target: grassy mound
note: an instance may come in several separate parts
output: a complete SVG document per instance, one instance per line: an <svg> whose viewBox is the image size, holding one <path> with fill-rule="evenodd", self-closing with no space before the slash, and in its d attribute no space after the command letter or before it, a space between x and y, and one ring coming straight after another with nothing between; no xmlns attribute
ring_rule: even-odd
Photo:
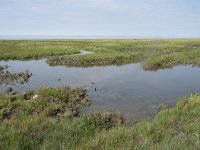
<svg viewBox="0 0 200 150"><path fill-rule="evenodd" d="M86 94L85 90L81 88L72 89L68 87L63 87L65 88L41 88L35 92L30 90L31 91L27 91L23 94L11 95L13 94L5 94L0 96L0 110L1 108L0 119L3 120L7 120L5 119L11 120L21 115L30 116L28 115L47 117L64 118L62 117L68 118L79 115L78 114L78 110L85 106L89 105L90 101Z"/></svg>

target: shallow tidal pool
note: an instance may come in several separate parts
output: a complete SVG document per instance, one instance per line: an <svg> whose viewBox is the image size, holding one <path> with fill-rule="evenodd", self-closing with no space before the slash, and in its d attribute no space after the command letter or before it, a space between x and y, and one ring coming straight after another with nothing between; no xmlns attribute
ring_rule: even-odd
<svg viewBox="0 0 200 150"><path fill-rule="evenodd" d="M140 64L132 64L120 66L92 67L84 68L80 68L60 66L56 66L52 67L47 64L45 58L40 60L20 61L1 61L0 65L8 65L11 72L18 72L28 70L33 74L28 83L21 85L0 85L0 91L3 92L6 88L11 87L16 91L24 91L28 89L35 89L46 86L54 87L61 86L84 86L87 90L89 95L94 103L89 107L83 110L83 113L87 113L103 111L117 112L121 112L127 120L137 121L150 118L155 115L156 111L152 108L158 106L162 101L171 106L175 105L177 98L190 95L191 92L200 92L200 68L193 67L189 65L187 66L177 66L171 69L166 69L155 71L144 71Z"/></svg>

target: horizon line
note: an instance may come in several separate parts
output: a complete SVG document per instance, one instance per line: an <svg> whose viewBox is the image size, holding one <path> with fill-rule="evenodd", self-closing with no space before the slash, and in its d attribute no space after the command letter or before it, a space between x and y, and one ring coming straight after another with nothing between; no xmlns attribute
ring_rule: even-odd
<svg viewBox="0 0 200 150"><path fill-rule="evenodd" d="M77 39L196 39L200 38L200 36L165 36L167 35L159 36L143 36L123 35L68 35L44 34L39 35L39 34L16 35L0 34L0 40L37 40L42 39L57 40Z"/></svg>

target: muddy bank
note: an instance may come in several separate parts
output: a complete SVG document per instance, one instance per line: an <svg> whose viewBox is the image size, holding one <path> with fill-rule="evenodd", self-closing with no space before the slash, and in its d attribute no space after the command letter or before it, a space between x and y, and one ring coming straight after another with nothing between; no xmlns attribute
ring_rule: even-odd
<svg viewBox="0 0 200 150"><path fill-rule="evenodd" d="M0 66L0 84L22 84L27 83L29 79L32 75L32 72L31 74L28 70L24 72L15 73L11 73L8 69L8 68L7 64L6 66Z"/></svg>
<svg viewBox="0 0 200 150"><path fill-rule="evenodd" d="M136 56L131 54L120 55L110 54L106 54L100 55L96 54L93 54L89 55L80 55L66 56L52 57L48 58L46 62L51 66L55 66L59 65L60 66L77 67L85 67L100 66L117 65L123 65L131 63L138 62L139 59L136 59Z"/></svg>
<svg viewBox="0 0 200 150"><path fill-rule="evenodd" d="M41 88L36 91L29 90L23 93L18 93L14 95L10 93L0 95L1 102L0 105L0 119L4 120L5 119L10 119L21 114L21 113L25 113L29 115L37 115L47 117L56 118L60 119L61 118L69 118L74 117L79 115L79 110L82 108L91 104L91 102L89 98L86 93L86 90L82 88L78 88L72 89L68 87L63 87L65 88ZM11 105L6 105L9 103Z"/></svg>
<svg viewBox="0 0 200 150"><path fill-rule="evenodd" d="M119 126L123 124L124 124L125 121L121 114L117 114L108 112L97 112L99 113L94 113L89 116L96 126L102 129L110 129L114 127Z"/></svg>
<svg viewBox="0 0 200 150"><path fill-rule="evenodd" d="M125 121L121 114L118 114L106 112L102 112L94 113L86 115L80 115L79 111L84 107L90 106L91 102L90 98L88 97L85 89L81 88L75 88L73 89L69 87L65 87L61 88L41 88L36 91L30 90L23 93L18 93L12 94L12 90L6 93L0 95L0 121L11 121L23 115L39 117L44 117L47 119L55 119L61 121L65 119L69 119L73 121L74 117L85 117L99 129L104 129L108 130L114 127L120 126L125 123Z"/></svg>

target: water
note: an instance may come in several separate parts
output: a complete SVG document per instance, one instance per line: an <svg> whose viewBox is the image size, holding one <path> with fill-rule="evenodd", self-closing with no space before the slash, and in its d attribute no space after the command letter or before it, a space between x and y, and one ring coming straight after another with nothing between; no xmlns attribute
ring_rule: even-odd
<svg viewBox="0 0 200 150"><path fill-rule="evenodd" d="M50 86L52 87L68 85L73 87L78 86L84 86L88 91L88 95L93 99L93 104L88 108L84 110L85 113L89 113L99 111L121 112L127 120L138 120L150 118L155 114L155 110L151 110L151 106L158 106L162 102L164 102L171 106L175 105L177 98L188 95L192 92L200 92L200 69L189 66L177 66L172 69L157 70L156 72L152 71L144 71L139 64L132 64L121 66L92 67L84 68L66 67L62 66L50 67L43 58L42 60L20 61L6 61L8 62L1 61L0 65L7 65L12 66L8 69L12 72L18 72L28 70L33 73L33 75L27 84L21 85L14 85L13 88L17 91L23 91L29 89L36 89L42 86ZM1 84L0 89L1 91L5 90L6 86ZM94 82L94 84L90 83Z"/></svg>
<svg viewBox="0 0 200 150"><path fill-rule="evenodd" d="M93 52L84 50L80 50L80 53L78 54L73 54L76 55L86 55L93 54Z"/></svg>

